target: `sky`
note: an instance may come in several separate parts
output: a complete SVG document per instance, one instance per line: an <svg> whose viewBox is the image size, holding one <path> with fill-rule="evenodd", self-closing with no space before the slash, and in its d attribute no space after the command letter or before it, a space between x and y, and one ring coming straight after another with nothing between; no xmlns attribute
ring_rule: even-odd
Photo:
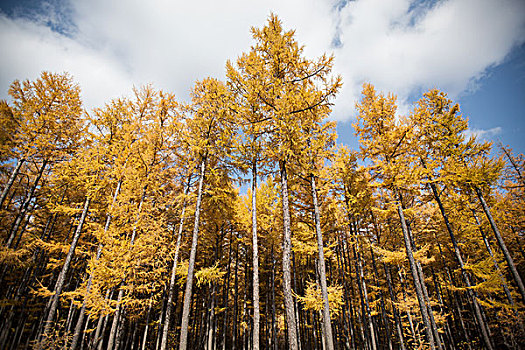
<svg viewBox="0 0 525 350"><path fill-rule="evenodd" d="M339 141L353 148L359 147L351 126L356 116L355 103L359 100L362 83L367 82L374 84L377 90L397 94L400 114L408 113L421 94L431 88L442 89L452 99L460 104L463 115L469 119L469 135L511 146L518 153L525 153L525 0L298 0L202 0L198 1L160 0L0 0L0 99L9 99L7 92L10 84L15 80L36 79L42 71L69 72L80 86L85 107L89 110L102 106L113 98L131 95L132 88L151 83L156 88L173 92L180 100L188 101L190 90L195 81L208 77L225 78L225 63L248 51L252 42L250 28L263 26L272 12L278 15L287 30L294 29L297 41L304 46L304 56L314 58L326 53L335 56L334 73L342 76L343 86L335 100L331 119L338 121Z"/></svg>

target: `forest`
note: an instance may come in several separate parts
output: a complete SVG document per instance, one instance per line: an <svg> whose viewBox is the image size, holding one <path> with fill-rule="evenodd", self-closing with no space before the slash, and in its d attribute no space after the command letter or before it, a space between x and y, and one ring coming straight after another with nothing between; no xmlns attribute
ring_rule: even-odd
<svg viewBox="0 0 525 350"><path fill-rule="evenodd" d="M436 88L423 93L407 115L398 114L396 96L364 83L353 126L360 145L357 151L338 144L334 121L329 121L333 101L344 82L332 72L333 56L306 58L293 30L285 31L277 15L270 15L264 28L252 28L252 47L225 65L226 81L208 78L195 82L189 103L182 102L173 94L148 85L134 89L134 95L110 100L104 106L88 111L82 105L80 88L68 73L43 72L35 81L14 81L9 88L10 101L0 101L0 349L182 349L327 349L517 349L525 347L524 315L525 233L525 158L507 147L467 137L468 121L454 101Z"/></svg>

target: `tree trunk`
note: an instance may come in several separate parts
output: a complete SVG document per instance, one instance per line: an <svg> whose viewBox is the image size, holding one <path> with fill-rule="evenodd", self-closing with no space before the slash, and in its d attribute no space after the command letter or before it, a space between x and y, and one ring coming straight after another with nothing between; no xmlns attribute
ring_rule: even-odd
<svg viewBox="0 0 525 350"><path fill-rule="evenodd" d="M370 306L368 298L367 286L366 283L362 263L362 259L360 253L359 241L357 235L357 229L355 229L354 236L355 240L355 244L353 247L356 260L356 272L358 279L358 285L362 301L363 322L366 322L368 325L370 342L372 350L376 350L377 348L375 333L373 324L372 319Z"/></svg>
<svg viewBox="0 0 525 350"><path fill-rule="evenodd" d="M121 288L120 287L119 292L117 298L117 307L115 312L113 316L113 319L109 337L107 347L108 350L113 350L113 349L117 335L118 327L120 319L121 313L122 307L121 309L121 304L124 292L125 291Z"/></svg>
<svg viewBox="0 0 525 350"><path fill-rule="evenodd" d="M174 259L173 257L173 261L168 292L168 298L166 307L165 320L164 325L162 331L162 336L160 348L162 350L166 350L169 330L171 321L171 317L173 306L173 302L175 289L176 279L176 272L181 241L184 223L184 217L186 206L186 196L188 195L191 184L191 173L188 177L188 181L184 193L185 196L182 205L179 224Z"/></svg>
<svg viewBox="0 0 525 350"><path fill-rule="evenodd" d="M392 280L390 270L386 263L383 263L386 275L389 293L392 304L392 307L394 315L395 322L401 350L406 350L403 333L401 319L398 311L396 305L395 307L396 299L392 285Z"/></svg>
<svg viewBox="0 0 525 350"><path fill-rule="evenodd" d="M257 164L254 158L252 166L252 234L253 256L253 341L252 350L259 350L259 340L260 318L259 293L259 265L258 248L257 225L257 208L256 203L257 181Z"/></svg>
<svg viewBox="0 0 525 350"><path fill-rule="evenodd" d="M77 345L78 345L78 341L82 327L86 309L86 303L84 298L84 300L77 322L71 344L70 350L75 350ZM88 281L86 288L86 294L85 299L89 296L92 284L93 275L94 274L90 273ZM117 184L112 200L112 207L115 202L121 187L122 178ZM108 214L105 224L104 229L104 235L108 230L110 225L111 219L111 215ZM103 247L101 243L99 243L96 256L96 262L100 259Z"/></svg>
<svg viewBox="0 0 525 350"><path fill-rule="evenodd" d="M330 315L328 295L324 254L324 246L321 228L320 215L317 194L315 178L313 174L310 175L311 185L311 191L313 200L315 224L318 250L318 260L320 279L321 290L323 301L323 309L322 311L324 328L324 335L326 347L326 350L333 350L334 348L332 331Z"/></svg>
<svg viewBox="0 0 525 350"><path fill-rule="evenodd" d="M143 334L142 350L146 350L146 346L147 342L149 327L151 310L152 308L152 301L151 296L150 294L150 299L148 307L148 311L147 311L145 328ZM135 327L138 328L138 326Z"/></svg>
<svg viewBox="0 0 525 350"><path fill-rule="evenodd" d="M124 295L124 289L122 288L125 285L127 277L125 273L124 276L120 284L119 293L118 293L116 310L114 315L111 329L110 333L110 337L108 341L107 349L112 350L114 345L118 348L119 345L117 336L121 334L118 332L122 329L120 322L121 318L123 318L121 314L125 311L122 308L121 302ZM146 188L144 186L140 202L138 207L136 220L134 224L130 241L130 247L134 245L135 237L136 239L137 225L138 221L139 221L142 208L146 195Z"/></svg>
<svg viewBox="0 0 525 350"><path fill-rule="evenodd" d="M294 350L298 350L297 329L294 307L293 293L291 283L291 225L289 209L288 188L287 173L285 160L280 162L281 192L283 216L283 288L285 309L288 334L289 349Z"/></svg>
<svg viewBox="0 0 525 350"><path fill-rule="evenodd" d="M506 245L502 237L490 212L490 210L483 196L481 191L478 187L474 187L477 195L482 205L484 211L487 217L496 237L499 246L504 255L512 275L517 285L519 290L522 297L523 302L525 302L525 287L521 278L514 263L514 261L508 250Z"/></svg>
<svg viewBox="0 0 525 350"><path fill-rule="evenodd" d="M230 236L229 247L228 260L226 276L226 280L223 291L224 312L223 321L222 340L221 349L224 350L226 349L227 327L228 322L229 296L231 269L231 261L232 247L233 233L230 228Z"/></svg>
<svg viewBox="0 0 525 350"><path fill-rule="evenodd" d="M435 184L431 182L430 185L434 198L437 203L449 234L454 250L455 257L459 264L463 278L467 287L467 293L474 307L475 317L481 331L483 340L486 346L490 350L494 349L493 348L489 333L488 327L482 318L480 306L476 298L475 292L471 288L471 284L469 276L467 272L464 268L464 262L459 247L443 205Z"/></svg>
<svg viewBox="0 0 525 350"><path fill-rule="evenodd" d="M239 260L238 256L240 243L238 241L237 243L235 259L234 285L234 302L232 322L233 323L232 328L232 340L231 349L234 350L236 349L237 332L238 306L238 299L239 301L238 292L238 274Z"/></svg>
<svg viewBox="0 0 525 350"><path fill-rule="evenodd" d="M409 235L406 222L403 211L399 194L398 195L399 199L398 200L397 208L401 223L406 251L407 258L408 258L418 301L425 329L426 336L432 350L435 350L435 344L431 326L429 318L427 306L424 298L421 283L424 283L424 281L420 281L415 260L413 254Z"/></svg>
<svg viewBox="0 0 525 350"><path fill-rule="evenodd" d="M51 298L51 303L44 328L41 338L43 341L47 336L51 328L55 314L57 310L59 302L59 298L63 288L67 272L68 272L77 244L79 240L83 225L87 216L91 198L86 197L83 210L78 224L68 253L62 269L58 277L54 290L54 294ZM38 349L41 350L41 345L39 345Z"/></svg>
<svg viewBox="0 0 525 350"><path fill-rule="evenodd" d="M10 176L9 179L0 196L0 209L2 209L5 200L16 178L20 171L21 167L25 161L25 159L24 158L20 158L17 162L17 163Z"/></svg>
<svg viewBox="0 0 525 350"><path fill-rule="evenodd" d="M271 282L272 304L271 325L272 323L272 349L275 349L274 350L278 348L277 340L276 321L276 308L275 285L275 268L274 247L272 243L271 256L272 261Z"/></svg>
<svg viewBox="0 0 525 350"><path fill-rule="evenodd" d="M494 266L499 275L502 282L502 286L504 290L510 304L514 309L514 300L505 280L505 278L502 273L496 258L495 258L486 235L484 231L481 227L481 224L474 210L472 210L474 218L481 234L486 248L493 261ZM515 310L517 316L520 317L517 314L517 310ZM521 325L521 319L520 322Z"/></svg>
<svg viewBox="0 0 525 350"><path fill-rule="evenodd" d="M188 272L184 297L183 310L181 326L181 330L179 346L179 350L186 350L187 346L188 331L190 311L192 292L192 288L197 247L198 239L200 211L201 207L203 187L206 165L206 156L203 156L201 160L197 198L195 213L192 243L189 260Z"/></svg>
<svg viewBox="0 0 525 350"><path fill-rule="evenodd" d="M33 198L37 187L43 174L48 162L44 160L33 185L30 190L30 192L21 207L20 211L15 220L11 228L8 241L6 243L6 247L10 248L13 243L20 225L25 217L26 213Z"/></svg>

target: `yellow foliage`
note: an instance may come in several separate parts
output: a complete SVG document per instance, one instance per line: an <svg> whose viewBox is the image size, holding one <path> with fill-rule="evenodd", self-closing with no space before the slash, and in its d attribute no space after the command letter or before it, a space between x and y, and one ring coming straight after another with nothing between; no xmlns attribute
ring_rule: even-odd
<svg viewBox="0 0 525 350"><path fill-rule="evenodd" d="M196 272L195 276L197 280L197 285L199 286L206 283L210 284L219 281L223 277L226 272L222 271L219 267L218 269L218 264L217 262L214 266L203 268Z"/></svg>
<svg viewBox="0 0 525 350"><path fill-rule="evenodd" d="M323 300L320 287L319 288L315 282L307 282L307 287L304 297L297 295L299 301L304 304L305 309L309 310L320 311L323 309ZM334 286L329 286L327 291L331 317L337 316L341 311L342 306L344 302L342 296L343 298L343 288L339 284Z"/></svg>

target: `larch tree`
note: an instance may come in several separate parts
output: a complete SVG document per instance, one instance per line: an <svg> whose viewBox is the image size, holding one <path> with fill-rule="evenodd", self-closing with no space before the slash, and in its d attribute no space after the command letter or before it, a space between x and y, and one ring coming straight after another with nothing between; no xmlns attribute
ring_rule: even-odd
<svg viewBox="0 0 525 350"><path fill-rule="evenodd" d="M199 174L193 232L186 283L182 316L179 349L183 350L187 349L187 343L191 300L200 221L200 212L206 172L206 167L211 158L224 159L231 145L234 130L230 128L233 112L229 103L231 102L230 92L224 84L216 79L209 78L196 83L192 93L192 103L188 108L188 113L192 113L192 118L187 120L188 128L187 142L191 145L191 152L198 161Z"/></svg>
<svg viewBox="0 0 525 350"><path fill-rule="evenodd" d="M413 142L414 152L427 173L427 180L433 196L438 206L452 243L454 253L462 272L462 276L467 287L467 292L474 308L476 320L481 330L483 341L488 349L493 349L492 344L486 324L482 316L482 311L472 287L471 279L464 267L464 260L450 221L443 205L435 179L437 177L436 168L445 163L451 149L456 148L456 152L461 153L461 148L464 144L462 133L466 128L466 121L461 118L458 105L452 105L452 101L447 98L445 94L437 90L430 90L418 101L418 105L411 117L415 132Z"/></svg>
<svg viewBox="0 0 525 350"><path fill-rule="evenodd" d="M358 122L354 125L356 132L360 137L361 151L364 156L370 157L377 180L381 182L381 186L392 191L395 199L395 204L401 225L405 248L422 317L428 342L431 349L435 349L437 344L441 348L439 340L435 338L436 333L431 322L432 313L424 295L425 282L421 275L421 271L413 255L412 239L404 212L401 189L414 183L421 171L414 162L407 154L406 143L410 129L406 126L397 122L395 97L391 95L386 97L382 94L378 95L371 84L364 84L361 101L357 105L358 113Z"/></svg>
<svg viewBox="0 0 525 350"><path fill-rule="evenodd" d="M330 74L333 58L324 55L316 60L309 60L303 57L302 49L294 38L294 31L284 31L280 20L272 13L266 26L261 29L252 28L252 36L255 42L250 52L241 56L237 63L242 81L243 88L249 96L248 101L253 101L267 119L271 133L268 138L269 145L266 150L269 158L278 163L280 175L283 218L283 284L289 347L294 350L299 348L291 278L291 226L288 185L288 164L294 156L294 152L305 145L307 136L302 133L301 124L303 120L302 116L309 112L314 113L328 105L341 85L341 78L331 78Z"/></svg>

